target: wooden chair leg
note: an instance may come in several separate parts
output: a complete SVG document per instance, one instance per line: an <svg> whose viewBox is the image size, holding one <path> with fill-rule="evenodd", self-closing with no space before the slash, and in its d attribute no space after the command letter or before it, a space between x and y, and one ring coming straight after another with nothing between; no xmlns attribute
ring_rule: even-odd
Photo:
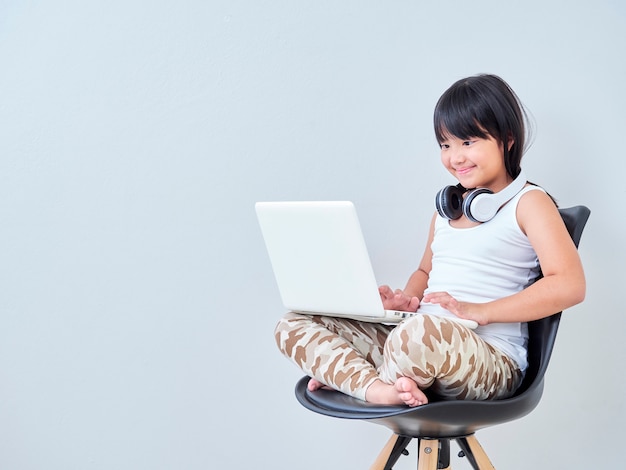
<svg viewBox="0 0 626 470"><path fill-rule="evenodd" d="M468 459L474 468L481 470L495 470L495 468L480 444L474 435L472 435L465 438L458 439L459 444L464 451Z"/></svg>
<svg viewBox="0 0 626 470"><path fill-rule="evenodd" d="M387 462L394 448L396 443L400 438L400 436L396 434L393 434L388 441L379 454L377 458L373 464L370 468L370 470L384 470Z"/></svg>
<svg viewBox="0 0 626 470"><path fill-rule="evenodd" d="M408 453L405 449L413 438L398 435L394 433L390 438L387 443L381 451L373 465L370 468L370 470L389 470L393 467L402 454L408 455Z"/></svg>
<svg viewBox="0 0 626 470"><path fill-rule="evenodd" d="M419 444L418 466L418 470L437 470L439 458L439 441L435 439L420 439Z"/></svg>
<svg viewBox="0 0 626 470"><path fill-rule="evenodd" d="M445 465L448 465L445 470L449 470L449 441L447 440L442 441L435 439L419 439L418 470L438 470L440 461ZM386 470L392 466L411 440L411 438L401 436L394 433L390 438L369 470ZM463 438L458 438L457 440L473 468L480 470L495 470L487 455L474 435ZM448 457L442 458L440 455L440 450Z"/></svg>

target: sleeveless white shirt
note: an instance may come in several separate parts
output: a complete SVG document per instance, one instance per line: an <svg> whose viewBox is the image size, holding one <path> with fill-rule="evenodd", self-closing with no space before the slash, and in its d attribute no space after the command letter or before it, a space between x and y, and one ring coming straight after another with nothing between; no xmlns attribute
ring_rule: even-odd
<svg viewBox="0 0 626 470"><path fill-rule="evenodd" d="M433 241L431 247L433 254L431 271L429 276L427 292L445 291L458 300L477 303L484 303L511 295L522 290L534 281L540 271L537 256L526 235L521 231L516 218L516 209L520 198L528 191L537 190L545 191L539 187L531 185L526 187L500 209L494 218L487 222L471 228L453 228L447 219L437 216ZM523 372L527 366L527 350L528 332L527 323L495 323L479 327L474 331L487 342L514 360ZM418 311L422 313L443 316L455 316L438 305L422 303Z"/></svg>

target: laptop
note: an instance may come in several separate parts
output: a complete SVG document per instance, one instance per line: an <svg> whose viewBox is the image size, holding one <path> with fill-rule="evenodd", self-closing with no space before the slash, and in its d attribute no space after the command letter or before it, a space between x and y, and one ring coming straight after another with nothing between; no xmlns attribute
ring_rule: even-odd
<svg viewBox="0 0 626 470"><path fill-rule="evenodd" d="M283 304L287 310L299 313L349 318L368 322L396 323L420 313L389 310L384 309L356 211L352 201L290 201L286 202L257 202L255 206L257 216ZM460 319L450 314L451 318L473 328L477 326L476 322Z"/></svg>

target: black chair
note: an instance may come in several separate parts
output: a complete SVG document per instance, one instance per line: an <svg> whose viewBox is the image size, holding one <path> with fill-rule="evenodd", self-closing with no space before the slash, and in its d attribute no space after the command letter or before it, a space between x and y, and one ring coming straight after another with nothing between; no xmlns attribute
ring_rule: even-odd
<svg viewBox="0 0 626 470"><path fill-rule="evenodd" d="M414 408L403 406L388 406L374 405L331 390L321 389L310 393L307 388L309 377L304 377L297 383L295 392L298 400L304 407L319 414L340 418L365 420L388 427L394 433L379 455L370 470L391 470L401 455L408 454L406 447L413 438L419 439L418 469L450 469L450 440L454 438L474 469L479 470L494 468L473 434L480 429L518 419L528 414L537 406L543 393L544 377L553 348L561 316L560 312L551 316L529 323L528 368L523 382L512 398L487 401L431 401L426 405ZM559 210L574 243L578 246L585 225L591 212L583 205Z"/></svg>

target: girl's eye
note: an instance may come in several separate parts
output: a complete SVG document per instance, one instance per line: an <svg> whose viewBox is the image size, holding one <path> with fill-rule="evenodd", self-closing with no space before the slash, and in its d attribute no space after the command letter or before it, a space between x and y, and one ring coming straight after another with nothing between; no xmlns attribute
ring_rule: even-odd
<svg viewBox="0 0 626 470"><path fill-rule="evenodd" d="M440 146L441 149L447 149L449 148L449 144L441 143Z"/></svg>
<svg viewBox="0 0 626 470"><path fill-rule="evenodd" d="M464 146L468 146L472 144L474 142L472 141L464 141L463 144Z"/></svg>

